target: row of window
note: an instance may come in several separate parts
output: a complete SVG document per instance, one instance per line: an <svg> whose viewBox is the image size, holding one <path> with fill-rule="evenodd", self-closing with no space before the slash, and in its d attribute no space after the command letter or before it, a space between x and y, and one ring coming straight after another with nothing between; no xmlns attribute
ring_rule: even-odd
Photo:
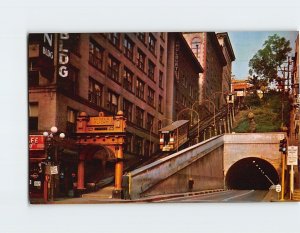
<svg viewBox="0 0 300 233"><path fill-rule="evenodd" d="M155 151L154 144L152 141L151 144L149 140L142 139L144 138L134 135L136 136L130 135L126 137L125 148L125 152L136 153L134 154L140 155L149 156L149 152L151 154Z"/></svg>
<svg viewBox="0 0 300 233"><path fill-rule="evenodd" d="M91 38L89 45L89 63L98 69L104 72L104 53L105 49L98 44L93 40ZM151 80L155 81L155 71L156 67L154 63L149 59L146 60L146 55L139 49L137 50L136 63L137 67L144 72L146 68L146 61L148 62L148 66L147 75ZM107 72L108 76L118 82L120 70L120 61L119 61L111 55L109 54L107 64ZM128 58L133 61L133 42L130 41L129 38L125 37L124 44L124 55ZM164 49L161 46L161 63L163 60ZM162 84L161 87L162 89Z"/></svg>
<svg viewBox="0 0 300 233"><path fill-rule="evenodd" d="M103 107L102 101L104 92L103 87L100 83L91 78L89 80L89 85L88 100L92 103L96 104L98 106ZM113 90L107 89L107 97L106 108L113 113L116 114L119 108L119 95L112 91ZM123 99L123 111L126 117L129 121L134 122L133 117L133 104L124 98ZM136 106L136 114L135 121L138 126L144 127L144 110ZM148 104L154 107L155 99L155 91L148 87ZM158 102L158 111L162 113L163 111L163 97L159 95ZM150 130L148 126L151 122L151 117L150 113L147 116L147 129ZM137 88L138 92L142 92L144 87L143 87L138 89Z"/></svg>

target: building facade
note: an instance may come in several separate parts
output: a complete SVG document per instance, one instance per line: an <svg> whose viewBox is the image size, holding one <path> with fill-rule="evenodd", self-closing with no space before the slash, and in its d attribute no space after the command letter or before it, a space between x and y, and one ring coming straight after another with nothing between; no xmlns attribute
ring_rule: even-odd
<svg viewBox="0 0 300 233"><path fill-rule="evenodd" d="M149 152L154 152L158 147L158 122L164 118L166 102L167 33L112 33L104 34L99 33L95 34L47 34L31 35L29 39L29 83L30 131L44 131L55 125L62 131L70 135L74 134L76 117L79 112L84 111L89 115L97 115L101 110L107 115L115 115L118 110L122 110L127 118L127 129L128 133L126 151L128 155L148 156ZM39 63L41 51L37 51L42 43L47 42L47 37L51 38L52 46L53 66L51 74L44 74L43 68ZM150 146L150 129L152 134L152 141Z"/></svg>
<svg viewBox="0 0 300 233"><path fill-rule="evenodd" d="M56 34L52 33L38 34L30 34L28 40L28 77L29 99L29 135L41 135L45 131L49 131L52 126L56 126L60 132L64 132L67 138L73 138L76 130L76 119L80 112L84 112L89 116L98 116L99 112L103 112L107 116L115 116L120 109L126 118L126 141L124 151L124 158L128 161L132 159L138 160L158 152L159 146L158 130L176 120L177 113L183 109L191 106L198 99L199 93L198 78L202 68L184 39L181 33L157 33L93 33L89 34L65 33ZM78 154L70 145L71 150L56 151L55 161L60 167L61 174L54 177L59 185L66 191L72 189L78 169ZM95 158L90 161L85 161L86 181L91 182L102 177L113 172L113 164L107 163L100 158ZM36 152L30 151L30 168L38 170L47 152L45 148ZM41 159L36 161L37 153Z"/></svg>
<svg viewBox="0 0 300 233"><path fill-rule="evenodd" d="M220 94L219 94L221 105L225 105L226 103L226 94L229 94L231 91L231 86L232 66L232 62L235 61L235 57L233 49L227 32L222 32L224 33L218 33L216 34L220 45L222 49L224 56L226 60L226 64L223 68L222 76L222 89Z"/></svg>
<svg viewBox="0 0 300 233"><path fill-rule="evenodd" d="M167 81L168 85L167 96L167 104L166 115L167 119L174 121L178 119L191 119L188 117L191 113L191 111L183 111L183 109L190 108L191 110L194 103L199 101L199 73L204 72L202 67L188 45L183 36L182 33L169 33L168 38L168 62Z"/></svg>
<svg viewBox="0 0 300 233"><path fill-rule="evenodd" d="M218 39L215 32L195 32L193 33L183 33L184 37L204 70L200 75L199 83L200 93L199 98L201 102L208 100L205 104L211 114L213 111L213 107L209 101L214 102L216 110L222 106L218 92L222 92L223 88L222 86L223 84L223 67L227 65L226 59L224 56L222 48L219 43Z"/></svg>

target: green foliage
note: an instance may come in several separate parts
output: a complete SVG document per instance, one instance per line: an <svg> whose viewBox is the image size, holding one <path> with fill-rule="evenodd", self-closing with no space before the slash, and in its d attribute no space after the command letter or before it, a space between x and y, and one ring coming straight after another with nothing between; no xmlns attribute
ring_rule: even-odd
<svg viewBox="0 0 300 233"><path fill-rule="evenodd" d="M235 126L233 130L234 132L243 133L249 132L249 120L247 116L249 112L254 112L254 119L256 123L256 132L277 132L281 130L281 123L282 125L281 117L282 111L281 107L282 93L276 92L270 92L265 94L263 102L261 100L259 105L257 102L257 98L253 95L246 98L248 105L251 109L240 111L236 117L236 121ZM285 126L289 126L290 113L291 107L287 96L283 96L284 105L283 106L283 123Z"/></svg>
<svg viewBox="0 0 300 233"><path fill-rule="evenodd" d="M288 55L292 50L290 46L290 41L285 39L284 37L280 37L276 34L268 37L268 39L263 43L263 48L258 51L252 58L249 62L249 68L250 66L249 74L253 77L248 80L257 90L263 85L267 86L270 82L274 81L277 77L277 69L281 67L286 60Z"/></svg>
<svg viewBox="0 0 300 233"><path fill-rule="evenodd" d="M261 106L261 101L257 94L252 94L247 96L246 95L244 102L245 100L245 105L251 107L249 106L254 107Z"/></svg>

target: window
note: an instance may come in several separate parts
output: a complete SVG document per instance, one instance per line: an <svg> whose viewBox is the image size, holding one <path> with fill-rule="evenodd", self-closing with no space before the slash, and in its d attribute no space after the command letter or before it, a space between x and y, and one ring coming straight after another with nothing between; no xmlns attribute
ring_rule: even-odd
<svg viewBox="0 0 300 233"><path fill-rule="evenodd" d="M159 95L158 109L158 110L161 114L163 111L162 110L162 106L163 100L162 96Z"/></svg>
<svg viewBox="0 0 300 233"><path fill-rule="evenodd" d="M118 48L120 47L120 33L109 33L108 36L108 38L113 45Z"/></svg>
<svg viewBox="0 0 300 233"><path fill-rule="evenodd" d="M98 106L102 106L103 87L102 85L93 79L91 78L89 78L89 85L88 100L92 103L96 104Z"/></svg>
<svg viewBox="0 0 300 233"><path fill-rule="evenodd" d="M151 80L155 80L154 79L155 66L153 62L150 61L152 60L148 60L148 76Z"/></svg>
<svg viewBox="0 0 300 233"><path fill-rule="evenodd" d="M155 91L149 87L148 88L148 104L152 106L156 105L155 104L154 95L155 97Z"/></svg>
<svg viewBox="0 0 300 233"><path fill-rule="evenodd" d="M124 115L127 119L128 121L132 122L132 116L133 108L133 104L127 100L125 99L123 99L123 109Z"/></svg>
<svg viewBox="0 0 300 233"><path fill-rule="evenodd" d="M69 65L68 70L68 76L63 78L62 77L58 79L59 88L63 91L63 93L74 96L75 95L77 94L78 86L77 87L78 82L79 70L73 66Z"/></svg>
<svg viewBox="0 0 300 233"><path fill-rule="evenodd" d="M143 138L136 136L135 137L135 151L137 155L141 156L143 151Z"/></svg>
<svg viewBox="0 0 300 233"><path fill-rule="evenodd" d="M136 107L136 123L139 127L143 127L144 117L144 110L140 109L142 108Z"/></svg>
<svg viewBox="0 0 300 233"><path fill-rule="evenodd" d="M118 100L119 96L113 92L109 90L108 91L107 106L107 107L113 114L117 114L118 110Z"/></svg>
<svg viewBox="0 0 300 233"><path fill-rule="evenodd" d="M137 59L137 65L140 70L144 71L145 69L145 57L146 57L144 53L140 50L138 48Z"/></svg>
<svg viewBox="0 0 300 233"><path fill-rule="evenodd" d="M131 60L133 60L133 49L134 45L132 41L126 36L125 35L124 42L124 52L125 56Z"/></svg>
<svg viewBox="0 0 300 233"><path fill-rule="evenodd" d="M127 135L125 138L125 152L132 152L132 140L133 136L131 135Z"/></svg>
<svg viewBox="0 0 300 233"><path fill-rule="evenodd" d="M38 131L38 113L39 107L37 102L31 102L33 103L29 103L29 131Z"/></svg>
<svg viewBox="0 0 300 233"><path fill-rule="evenodd" d="M141 42L142 41L144 44L145 42L145 33L141 33L141 32L137 34L137 36Z"/></svg>
<svg viewBox="0 0 300 233"><path fill-rule="evenodd" d="M159 86L162 90L163 86L163 72L159 71Z"/></svg>
<svg viewBox="0 0 300 233"><path fill-rule="evenodd" d="M149 50L154 54L155 54L156 40L152 34L150 32L149 37L149 42L148 40L149 44Z"/></svg>
<svg viewBox="0 0 300 233"><path fill-rule="evenodd" d="M144 100L144 87L145 85L143 81L138 78L136 80L136 96L141 99Z"/></svg>
<svg viewBox="0 0 300 233"><path fill-rule="evenodd" d="M123 74L123 87L127 90L133 92L133 73L126 67L124 67Z"/></svg>
<svg viewBox="0 0 300 233"><path fill-rule="evenodd" d="M120 65L119 61L114 58L115 57L109 56L108 59L108 74L107 72L108 77L117 82L119 82L119 69Z"/></svg>
<svg viewBox="0 0 300 233"><path fill-rule="evenodd" d="M191 47L193 52L198 59L200 55L200 39L199 37L195 37L195 39L194 37L191 43Z"/></svg>
<svg viewBox="0 0 300 233"><path fill-rule="evenodd" d="M29 87L38 86L39 84L39 69L37 64L38 62L38 58L29 58L28 63L28 85Z"/></svg>
<svg viewBox="0 0 300 233"><path fill-rule="evenodd" d="M150 131L150 130L153 131L153 127L154 117L148 113L147 116L147 120L146 129Z"/></svg>
<svg viewBox="0 0 300 233"><path fill-rule="evenodd" d="M78 33L71 33L70 36L70 41L69 45L70 47L70 51L77 55L80 55L80 34Z"/></svg>
<svg viewBox="0 0 300 233"><path fill-rule="evenodd" d="M66 129L67 133L71 134L74 133L75 133L76 129L76 122L78 111L77 111L73 109L68 107L67 110L67 122Z"/></svg>
<svg viewBox="0 0 300 233"><path fill-rule="evenodd" d="M90 40L89 45L89 63L95 67L96 68L103 71L104 52L104 49L95 42Z"/></svg>
<svg viewBox="0 0 300 233"><path fill-rule="evenodd" d="M161 45L160 48L160 52L159 59L160 63L162 63L163 65L164 59L164 49Z"/></svg>

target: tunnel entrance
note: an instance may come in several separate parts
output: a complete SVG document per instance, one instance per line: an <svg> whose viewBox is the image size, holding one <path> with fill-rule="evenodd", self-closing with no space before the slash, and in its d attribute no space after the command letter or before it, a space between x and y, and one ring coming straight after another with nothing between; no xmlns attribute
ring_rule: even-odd
<svg viewBox="0 0 300 233"><path fill-rule="evenodd" d="M273 166L268 162L262 159L254 157L251 157L240 160L231 166L227 173L226 178L226 182L227 188L231 189L248 190L267 190L273 184L279 184L279 177L277 172Z"/></svg>

